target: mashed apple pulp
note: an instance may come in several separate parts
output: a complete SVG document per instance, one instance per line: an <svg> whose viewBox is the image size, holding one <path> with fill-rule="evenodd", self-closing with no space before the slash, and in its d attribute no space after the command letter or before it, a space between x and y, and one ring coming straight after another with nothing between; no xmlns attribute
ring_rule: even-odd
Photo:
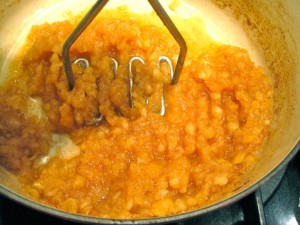
<svg viewBox="0 0 300 225"><path fill-rule="evenodd" d="M199 208L233 190L243 174L253 166L261 145L268 134L272 113L272 88L270 80L261 67L256 67L250 59L246 50L216 43L206 34L200 21L191 19L177 21L178 26L188 44L188 55L178 84L170 85L169 68L164 64L159 70L157 63L159 56L166 55L176 63L179 51L177 44L155 15L136 15L122 8L113 11L103 12L88 28L73 46L70 53L72 60L81 57L87 58L91 66L84 70L74 64L75 86L70 92L62 62L61 50L64 42L79 19L35 26L31 30L28 41L21 55L20 66L0 92L1 117L0 122L0 163L18 175L29 195L38 201L59 209L81 214L111 218L140 218L164 216ZM60 134L68 134L73 143L57 152L47 163L40 163L53 144L53 133ZM128 102L128 60L134 56L141 56L147 64L134 62L134 109L130 108ZM30 102L28 98L41 99L43 116L38 116L30 112ZM160 99L164 88L166 103L166 116L160 116ZM100 111L106 120L97 126L90 125ZM115 77L111 67L112 56L120 63ZM72 146L81 150L67 157L63 154ZM149 99L149 104L145 104L145 98Z"/></svg>

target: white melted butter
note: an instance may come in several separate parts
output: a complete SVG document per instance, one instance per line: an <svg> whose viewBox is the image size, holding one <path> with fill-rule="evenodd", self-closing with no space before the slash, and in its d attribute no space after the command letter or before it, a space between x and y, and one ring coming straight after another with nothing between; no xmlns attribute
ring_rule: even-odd
<svg viewBox="0 0 300 225"><path fill-rule="evenodd" d="M80 153L80 148L72 141L68 135L57 134L53 134L52 136L54 143L54 144L51 149L51 151L55 152L60 154L61 158L65 159L69 159L79 155Z"/></svg>
<svg viewBox="0 0 300 225"><path fill-rule="evenodd" d="M46 116L46 115L42 107L42 100L39 98L35 98L29 97L28 100L28 114L30 114L36 116L36 118L40 120L45 118Z"/></svg>
<svg viewBox="0 0 300 225"><path fill-rule="evenodd" d="M53 145L51 147L47 155L45 155L41 157L36 161L34 166L37 167L47 164L52 158L58 155L60 158L68 160L79 155L81 150L79 146L78 146L72 141L68 135L64 134L52 134Z"/></svg>
<svg viewBox="0 0 300 225"><path fill-rule="evenodd" d="M69 159L79 155L80 153L80 147L75 144L70 138L67 134L52 134L52 143L53 143L47 155L45 155L39 158L35 163L35 167L46 164L48 163L50 159L57 155L58 155L63 159ZM29 97L28 102L28 114L34 115L39 120L43 120L47 119L46 114L43 109L42 106L42 100L39 98L33 98Z"/></svg>

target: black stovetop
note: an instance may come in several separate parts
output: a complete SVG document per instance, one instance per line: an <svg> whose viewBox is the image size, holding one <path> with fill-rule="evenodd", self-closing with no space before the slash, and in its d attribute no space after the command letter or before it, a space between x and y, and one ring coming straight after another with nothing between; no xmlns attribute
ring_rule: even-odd
<svg viewBox="0 0 300 225"><path fill-rule="evenodd" d="M196 218L172 224L173 225L257 225L300 225L300 151L289 164L287 167L280 171L270 180L254 193L238 202L221 209L212 212ZM0 225L78 225L81 223L76 223L60 219L41 213L18 204L4 197L0 197Z"/></svg>

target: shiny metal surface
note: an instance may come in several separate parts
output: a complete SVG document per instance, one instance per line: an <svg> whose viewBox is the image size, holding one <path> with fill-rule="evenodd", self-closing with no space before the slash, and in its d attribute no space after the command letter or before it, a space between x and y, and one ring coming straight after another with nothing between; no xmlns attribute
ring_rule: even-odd
<svg viewBox="0 0 300 225"><path fill-rule="evenodd" d="M75 83L74 76L72 68L72 63L70 57L70 49L74 43L82 33L100 12L105 6L109 0L98 0L90 10L81 21L65 42L63 46L62 52L62 56L66 74L68 82L69 88L71 91L73 88ZM180 51L176 66L174 75L172 77L171 84L175 84L178 82L181 71L182 70L187 51L187 46L185 41L180 33L158 0L147 0L153 8L156 13L160 18L164 24L168 29L179 45ZM130 96L130 106L133 107L133 102ZM131 85L132 81L130 77L130 87Z"/></svg>
<svg viewBox="0 0 300 225"><path fill-rule="evenodd" d="M71 34L66 41L63 46L62 55L64 65L67 78L70 91L71 90L72 90L75 82L73 73L72 68L72 64L69 53L71 48L73 44L87 27L93 20L104 7L107 3L110 0L98 0L95 4L90 10L87 14L80 22L73 32Z"/></svg>
<svg viewBox="0 0 300 225"><path fill-rule="evenodd" d="M172 83L172 81L174 76L174 72L173 67L171 60L167 57L165 56L161 56L160 58L159 56L158 65L159 70L160 68L162 63L167 63L168 66L170 71L170 79ZM164 116L166 112L165 94L164 86L163 89L161 99L161 109L159 113L162 116Z"/></svg>

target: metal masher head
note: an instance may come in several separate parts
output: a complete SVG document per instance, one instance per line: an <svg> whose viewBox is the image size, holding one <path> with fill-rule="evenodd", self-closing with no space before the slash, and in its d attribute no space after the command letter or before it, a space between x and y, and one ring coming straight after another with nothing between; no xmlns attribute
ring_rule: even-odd
<svg viewBox="0 0 300 225"><path fill-rule="evenodd" d="M172 63L170 59L165 56L161 56L158 61L158 67L160 67L161 63L166 62L170 69L171 85L175 84L178 82L180 74L182 70L187 51L187 46L185 41L180 33L170 18L161 5L158 0L148 0L151 6L167 28L178 44L180 48L180 50L176 65L175 70L173 70ZM75 82L70 55L70 49L74 43L82 33L100 12L105 6L109 0L98 0L80 22L64 43L62 51L62 55L65 71L67 78L69 89L72 90L75 84ZM130 108L134 108L133 95L133 80L132 63L135 61L145 64L144 59L137 56L130 59L129 64L129 91L128 95ZM82 58L77 58L73 63L78 64L81 68L85 69L89 67L89 63L86 59ZM165 109L164 88L161 99L161 109L159 114L163 116L165 113L166 107ZM115 77L118 66L116 59L112 58L112 67ZM91 124L98 124L104 119L100 112L99 115L94 120ZM147 105L147 98L146 103Z"/></svg>

